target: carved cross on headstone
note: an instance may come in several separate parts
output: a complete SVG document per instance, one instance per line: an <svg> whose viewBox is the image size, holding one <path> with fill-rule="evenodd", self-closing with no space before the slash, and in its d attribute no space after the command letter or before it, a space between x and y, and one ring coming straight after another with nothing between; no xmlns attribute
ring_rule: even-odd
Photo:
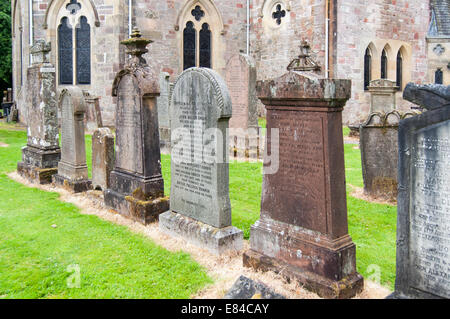
<svg viewBox="0 0 450 319"><path fill-rule="evenodd" d="M281 4L279 4L276 6L276 10L272 15L273 19L275 19L277 24L280 25L282 20L282 18L286 16L286 11L284 10L282 10Z"/></svg>
<svg viewBox="0 0 450 319"><path fill-rule="evenodd" d="M66 9L71 13L69 14L75 15L81 8L81 4L76 1L78 0L70 0L70 3L66 5Z"/></svg>
<svg viewBox="0 0 450 319"><path fill-rule="evenodd" d="M192 16L194 16L197 21L199 21L204 17L205 13L201 8L200 6L196 6L191 12Z"/></svg>

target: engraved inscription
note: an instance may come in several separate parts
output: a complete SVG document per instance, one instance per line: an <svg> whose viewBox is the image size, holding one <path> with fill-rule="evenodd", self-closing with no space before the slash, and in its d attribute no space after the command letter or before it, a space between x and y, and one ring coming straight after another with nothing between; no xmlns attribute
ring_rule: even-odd
<svg viewBox="0 0 450 319"><path fill-rule="evenodd" d="M116 167L120 168L127 171L143 174L142 147L143 148L141 118L141 102L132 76L127 75L123 77L119 85L118 92L118 102L116 118Z"/></svg>
<svg viewBox="0 0 450 319"><path fill-rule="evenodd" d="M412 153L411 182L411 221L410 230L411 234L410 251L411 272L410 277L414 288L443 297L450 298L450 121L442 123L417 132L414 137Z"/></svg>
<svg viewBox="0 0 450 319"><path fill-rule="evenodd" d="M264 198L268 199L263 201L263 212L277 212L272 217L284 222L305 227L317 231L326 232L326 223L320 222L324 219L326 201L325 186L325 174L322 117L315 115L309 115L302 112L272 111L271 116L272 127L279 128L280 136L279 144L280 148L279 154L280 165L278 173L267 177L269 187L264 192ZM265 193L277 194L273 196Z"/></svg>

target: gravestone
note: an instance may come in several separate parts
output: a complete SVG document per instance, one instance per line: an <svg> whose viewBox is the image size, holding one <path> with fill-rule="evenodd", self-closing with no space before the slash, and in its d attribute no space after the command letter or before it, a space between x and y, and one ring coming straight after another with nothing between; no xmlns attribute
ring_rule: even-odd
<svg viewBox="0 0 450 319"><path fill-rule="evenodd" d="M377 79L370 82L368 89L370 93L370 114L378 112L388 113L396 109L396 92L398 91L399 87L396 86L396 82L391 80L383 79Z"/></svg>
<svg viewBox="0 0 450 319"><path fill-rule="evenodd" d="M88 178L88 171L86 158L84 120L86 109L86 105L83 92L80 88L72 86L63 89L60 95L59 103L59 107L61 111L61 159L58 165L58 173L53 176L54 185L61 186L76 193L87 191L91 188L91 182Z"/></svg>
<svg viewBox="0 0 450 319"><path fill-rule="evenodd" d="M298 282L306 288L325 298L350 298L363 290L363 277L356 272L356 248L348 232L342 120L342 112L346 102L350 98L351 84L350 80L323 79L312 73L291 71L278 78L257 83L258 97L266 107L267 117L266 149L264 156L264 171L260 219L251 227L250 250L244 253L243 261L245 266L264 271L270 270L279 273L289 280Z"/></svg>
<svg viewBox="0 0 450 319"><path fill-rule="evenodd" d="M207 249L216 254L220 254L228 250L240 250L242 246L243 232L231 226L231 208L229 194L228 141L227 131L229 119L232 113L230 97L224 81L217 73L209 69L199 68L191 68L182 73L175 84L173 92L171 109L173 113L171 120L172 143L171 164L171 194L170 211L160 215L159 220L159 226L162 231L171 235L181 237L194 244Z"/></svg>
<svg viewBox="0 0 450 319"><path fill-rule="evenodd" d="M361 153L362 171L364 183L364 190L366 194L377 197L382 197L388 200L396 201L398 183L397 179L398 171L398 126L400 121L411 116L417 115L417 112L400 112L395 110L388 113L383 113L379 112L370 114L366 122L361 125L360 130L360 147Z"/></svg>
<svg viewBox="0 0 450 319"><path fill-rule="evenodd" d="M115 162L114 169L110 175L110 187L104 192L105 205L127 217L144 224L148 224L157 220L159 214L169 209L169 203L168 198L164 197L164 183L161 171L161 159L159 139L158 118L156 98L159 94L159 85L158 80L153 71L142 56L147 52L146 46L153 41L142 38L139 30L134 28L131 38L122 42L127 48L127 53L131 56L127 61L125 67L116 75L113 85L113 96L117 96L116 115L116 131Z"/></svg>
<svg viewBox="0 0 450 319"><path fill-rule="evenodd" d="M27 69L27 114L28 123L27 132L27 146L22 149L22 162L19 162L17 168L19 174L32 182L36 182L40 184L47 184L52 182L52 175L56 174L58 163L61 157L61 151L59 145L59 132L57 120L57 101L56 92L55 69L53 65L49 63L48 56L51 49L51 45L42 40L37 40L30 50L33 58L33 65Z"/></svg>
<svg viewBox="0 0 450 319"><path fill-rule="evenodd" d="M92 95L88 92L84 92L86 104L85 127L88 132L92 132L97 129L103 127L103 123L102 118L100 104L100 98Z"/></svg>
<svg viewBox="0 0 450 319"><path fill-rule="evenodd" d="M282 295L278 294L266 285L260 282L257 282L248 278L244 276L240 276L227 293L224 297L224 299L283 299L287 299Z"/></svg>
<svg viewBox="0 0 450 319"><path fill-rule="evenodd" d="M158 117L159 130L160 138L160 148L163 153L170 153L170 138L171 140L170 132L169 109L169 102L171 90L170 86L171 86L169 73L163 72L159 75L160 95L157 99Z"/></svg>
<svg viewBox="0 0 450 319"><path fill-rule="evenodd" d="M445 87L441 85L418 86L409 83L404 92L404 98L419 104L428 110L420 115L400 121L399 130L399 183L397 237L397 256L395 293L390 297L397 298L450 298L450 86Z"/></svg>
<svg viewBox="0 0 450 319"><path fill-rule="evenodd" d="M256 87L256 69L254 59L246 54L240 53L232 57L228 62L226 68L226 81L231 97L233 108L232 112L233 114L229 124L229 130L231 154L234 157L258 159L260 150L259 146L260 130L258 126Z"/></svg>
<svg viewBox="0 0 450 319"><path fill-rule="evenodd" d="M110 186L110 175L114 167L114 136L111 132L109 128L100 128L95 130L92 136L92 184L94 190L107 190Z"/></svg>

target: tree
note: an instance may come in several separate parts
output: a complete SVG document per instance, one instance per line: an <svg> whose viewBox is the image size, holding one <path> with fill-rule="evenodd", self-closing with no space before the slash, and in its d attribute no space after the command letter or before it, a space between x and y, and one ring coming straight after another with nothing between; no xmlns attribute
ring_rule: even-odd
<svg viewBox="0 0 450 319"><path fill-rule="evenodd" d="M0 60L0 88L2 93L7 88L11 86L12 78L12 52L11 29L11 4L10 0L0 0L0 52L2 56Z"/></svg>

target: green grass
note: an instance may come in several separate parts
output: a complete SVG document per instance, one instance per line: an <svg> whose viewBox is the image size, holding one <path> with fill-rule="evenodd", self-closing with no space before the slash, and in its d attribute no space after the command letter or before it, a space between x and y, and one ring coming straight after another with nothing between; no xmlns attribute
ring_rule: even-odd
<svg viewBox="0 0 450 319"><path fill-rule="evenodd" d="M392 289L395 281L395 251L396 229L396 207L370 203L350 196L351 186L363 187L361 168L360 151L350 144L345 146L346 171L348 203L349 231L357 247L357 269L365 278L373 278L372 265L380 266L381 283ZM250 234L250 227L259 218L262 181L262 163L241 163L231 162L230 167L230 196L232 208L233 225L243 230L245 238L248 239ZM8 149L10 156L0 157L1 163L8 162L9 170L13 170L20 155L20 147L24 142L24 134L22 137L16 136L17 132L6 130L0 130L0 140L11 145ZM162 155L162 171L164 179L166 195L170 195L170 155ZM91 143L89 135L86 140L88 167L91 162ZM264 120L260 118L260 126L265 127ZM209 281L205 277L203 284ZM21 186L15 184L12 188ZM1 187L4 182L0 182Z"/></svg>
<svg viewBox="0 0 450 319"><path fill-rule="evenodd" d="M204 270L184 252L171 253L155 244L144 236L130 232L127 228L103 221L95 216L82 215L74 205L58 201L59 195L24 186L9 179L5 173L14 170L21 155L21 147L25 142L26 136L24 131L0 130L0 141L10 145L0 150L0 298L188 298L211 281ZM80 288L69 288L67 282L73 279L78 267L80 275Z"/></svg>

